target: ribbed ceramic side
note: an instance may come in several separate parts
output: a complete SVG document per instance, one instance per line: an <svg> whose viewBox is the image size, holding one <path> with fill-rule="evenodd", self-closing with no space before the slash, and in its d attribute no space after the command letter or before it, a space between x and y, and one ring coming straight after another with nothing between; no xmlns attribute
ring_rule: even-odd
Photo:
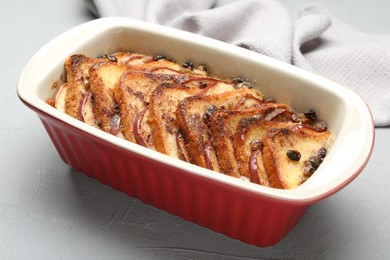
<svg viewBox="0 0 390 260"><path fill-rule="evenodd" d="M195 223L244 242L262 247L276 244L293 228L305 211L306 206L295 206L269 200L222 183L189 173L181 171L175 168L148 159L106 142L62 122L45 114L40 114L40 118L63 161L78 170L106 185L156 207Z"/></svg>

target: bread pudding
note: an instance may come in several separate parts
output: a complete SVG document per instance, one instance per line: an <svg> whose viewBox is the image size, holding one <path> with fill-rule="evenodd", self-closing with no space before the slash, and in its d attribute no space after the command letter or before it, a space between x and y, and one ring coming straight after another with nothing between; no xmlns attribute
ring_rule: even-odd
<svg viewBox="0 0 390 260"><path fill-rule="evenodd" d="M290 189L297 187L306 181L316 170L324 159L332 141L332 134L327 128L326 123L317 119L315 110L298 112L288 105L267 98L248 81L238 77L224 78L212 76L204 65L196 66L191 62L180 64L163 56L150 56L138 53L121 52L91 58L82 54L74 54L67 58L64 64L66 74L65 78L54 83L52 87L56 89L52 97L47 99L47 103L74 118L115 136L219 173L225 174L271 188Z"/></svg>

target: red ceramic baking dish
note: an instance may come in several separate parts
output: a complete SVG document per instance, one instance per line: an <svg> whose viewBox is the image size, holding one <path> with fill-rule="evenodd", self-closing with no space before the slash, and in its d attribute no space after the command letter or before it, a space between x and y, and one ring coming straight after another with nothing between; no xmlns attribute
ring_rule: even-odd
<svg viewBox="0 0 390 260"><path fill-rule="evenodd" d="M126 18L102 18L78 26L60 35L45 45L31 58L21 75L17 91L22 102L37 113L63 161L75 169L115 189L177 216L244 242L262 247L276 244L296 225L308 206L324 199L346 186L361 172L370 157L374 141L374 129L371 114L365 102L352 91L333 82L290 65L248 50L194 34ZM162 54L179 62L190 60L198 64L206 64L212 73L226 77L239 76L249 79L265 96L290 105L297 111L306 111L314 107L319 118L327 122L329 130L335 135L334 141L324 161L315 173L301 186L288 190L269 188L221 174L167 156L121 139L83 123L57 110L44 101L52 95L51 85L64 74L64 61L70 54L79 53L91 56L118 51L132 51L151 55Z"/></svg>

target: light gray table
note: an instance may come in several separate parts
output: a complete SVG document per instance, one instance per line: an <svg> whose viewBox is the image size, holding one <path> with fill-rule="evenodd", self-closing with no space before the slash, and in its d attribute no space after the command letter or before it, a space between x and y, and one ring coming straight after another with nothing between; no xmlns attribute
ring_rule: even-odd
<svg viewBox="0 0 390 260"><path fill-rule="evenodd" d="M260 248L242 243L193 224L144 204L137 200L115 191L71 169L61 161L36 115L22 104L16 96L16 85L22 69L28 60L43 44L64 31L83 22L93 19L86 9L82 1L74 0L59 1L41 0L1 1L0 32L1 37L0 82L1 89L0 118L0 259L298 259L384 259L390 256L390 204L389 195L390 171L387 163L390 150L390 128L376 129L376 144L371 160L358 178L339 193L309 208L302 220L285 239L275 246L267 248ZM368 32L390 34L389 2L383 1L327 1L323 3L335 14L349 23ZM293 16L306 1L283 0Z"/></svg>

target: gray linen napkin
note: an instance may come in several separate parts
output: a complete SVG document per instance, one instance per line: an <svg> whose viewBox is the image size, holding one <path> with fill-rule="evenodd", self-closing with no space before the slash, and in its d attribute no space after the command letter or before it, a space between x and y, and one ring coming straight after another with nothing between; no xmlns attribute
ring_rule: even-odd
<svg viewBox="0 0 390 260"><path fill-rule="evenodd" d="M313 4L302 8L297 19L292 21L285 7L279 2L275 0L242 0L219 6L216 0L203 0L191 1L169 0L85 0L93 12L98 16L119 16L135 18L192 32L213 38L252 50L294 65L323 76L350 88L363 97L371 108L376 126L390 126L390 36L383 36L367 34L358 31L341 21L331 14L322 6L318 4Z"/></svg>

